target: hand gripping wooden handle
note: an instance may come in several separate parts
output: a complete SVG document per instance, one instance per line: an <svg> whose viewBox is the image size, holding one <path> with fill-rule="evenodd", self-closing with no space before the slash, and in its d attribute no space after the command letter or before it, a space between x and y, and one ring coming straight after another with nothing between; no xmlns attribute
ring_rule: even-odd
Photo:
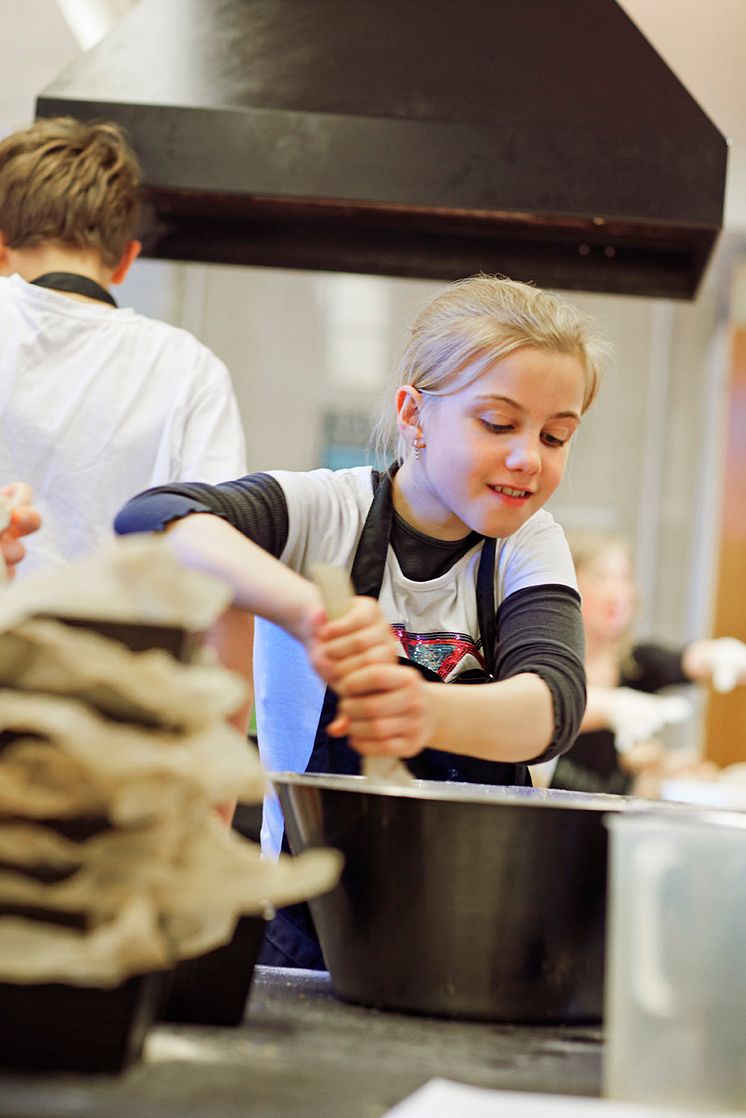
<svg viewBox="0 0 746 1118"><path fill-rule="evenodd" d="M311 577L321 594L326 612L330 620L335 620L342 616L351 605L354 593L351 581L346 571L341 568L325 564L312 564L311 569ZM396 757L364 755L362 759L362 772L368 779L401 785L411 783L412 779L408 769Z"/></svg>

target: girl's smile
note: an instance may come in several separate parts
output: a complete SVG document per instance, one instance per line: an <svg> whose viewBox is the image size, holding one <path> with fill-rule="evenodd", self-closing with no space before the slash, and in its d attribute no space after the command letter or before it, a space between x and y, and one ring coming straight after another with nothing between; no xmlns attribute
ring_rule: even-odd
<svg viewBox="0 0 746 1118"><path fill-rule="evenodd" d="M408 456L395 478L394 498L397 511L416 528L436 538L459 539L473 529L486 536L502 537L512 534L551 497L562 479L567 461L570 441L580 422L584 389L584 372L578 358L524 346L496 362L473 381L446 394L427 393L407 386L400 389L397 400L400 430L415 434L422 448L419 462Z"/></svg>
<svg viewBox="0 0 746 1118"><path fill-rule="evenodd" d="M495 486L493 488L495 493L502 498L508 506L520 507L522 503L530 499L533 491L525 489L513 489L506 486Z"/></svg>

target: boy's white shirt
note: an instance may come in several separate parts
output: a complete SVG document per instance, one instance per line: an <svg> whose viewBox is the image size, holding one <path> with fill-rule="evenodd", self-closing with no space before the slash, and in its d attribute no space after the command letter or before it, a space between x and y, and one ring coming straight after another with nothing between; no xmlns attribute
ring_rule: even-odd
<svg viewBox="0 0 746 1118"><path fill-rule="evenodd" d="M3 422L3 437L0 441L0 477L31 481L43 520L42 528L26 539L27 557L17 573L24 578L37 569L81 557L112 536L112 518L128 499L150 486L179 481L221 482L245 474L244 433L230 377L224 363L188 332L128 309L72 299L58 292L28 284L17 274L0 278L0 418Z"/></svg>

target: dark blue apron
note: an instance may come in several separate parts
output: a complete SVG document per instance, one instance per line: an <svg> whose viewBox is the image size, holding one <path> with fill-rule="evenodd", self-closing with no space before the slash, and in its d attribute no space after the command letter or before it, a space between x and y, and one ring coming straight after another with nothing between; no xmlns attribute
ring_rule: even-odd
<svg viewBox="0 0 746 1118"><path fill-rule="evenodd" d="M381 475L355 554L351 575L356 594L378 599L383 580L393 519L391 488L391 473ZM268 926L259 962L263 965L326 969L308 906L303 903L281 908ZM531 783L527 765L488 761L434 749L424 749L420 754L406 760L407 768L419 779L503 785L524 785ZM486 671L475 670L463 673L454 683L483 683L494 679L496 617L494 599L495 540L486 538L483 543L477 578L477 604L479 628ZM307 772L358 775L361 769L360 755L343 739L329 737L325 729L336 715L337 700L333 690L326 689ZM401 657L400 662L419 671L430 681L441 682L440 677L430 669ZM287 839L283 837L283 850L288 852Z"/></svg>

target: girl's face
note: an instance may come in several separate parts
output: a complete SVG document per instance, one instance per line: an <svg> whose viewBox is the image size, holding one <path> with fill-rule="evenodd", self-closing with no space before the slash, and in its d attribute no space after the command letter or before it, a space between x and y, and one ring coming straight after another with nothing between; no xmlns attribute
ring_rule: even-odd
<svg viewBox="0 0 746 1118"><path fill-rule="evenodd" d="M419 415L411 409L416 390L399 389L399 415L421 430L421 460L415 463L409 456L402 470L401 488L405 502L402 512L422 531L437 538L458 539L473 529L488 537L509 537L552 497L563 476L568 458L570 441L579 424L584 392L584 373L577 358L524 346L503 358L468 385L444 396L426 396Z"/></svg>
<svg viewBox="0 0 746 1118"><path fill-rule="evenodd" d="M577 569L578 584L582 600L582 614L587 637L595 643L614 643L623 636L632 620L636 604L636 593L631 558L622 544L610 543Z"/></svg>

